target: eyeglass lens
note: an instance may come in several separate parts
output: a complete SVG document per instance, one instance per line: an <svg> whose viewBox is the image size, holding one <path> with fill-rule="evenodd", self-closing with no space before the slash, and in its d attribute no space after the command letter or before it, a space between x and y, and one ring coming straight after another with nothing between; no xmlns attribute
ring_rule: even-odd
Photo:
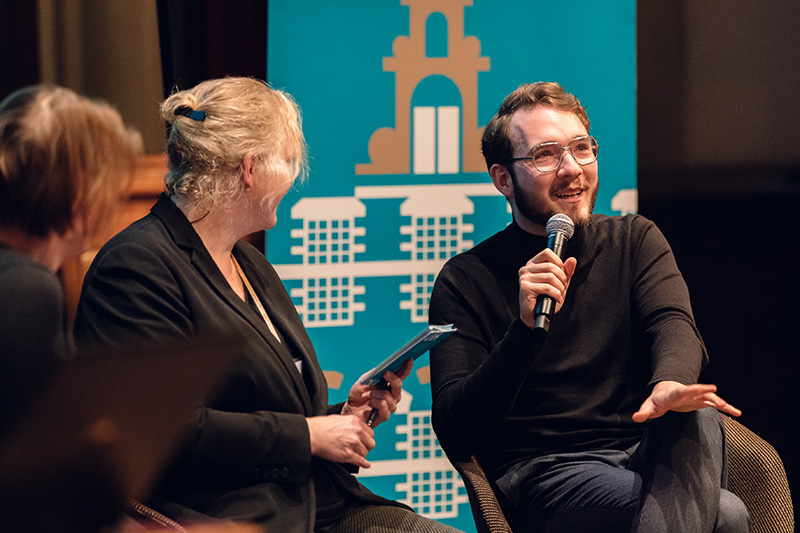
<svg viewBox="0 0 800 533"><path fill-rule="evenodd" d="M582 136L572 140L568 148L562 147L561 143L555 142L543 143L534 147L532 154L532 160L537 169L541 171L548 171L553 170L558 167L561 161L564 150L569 149L578 164L585 165L593 162L597 156L597 144L595 139L590 136Z"/></svg>

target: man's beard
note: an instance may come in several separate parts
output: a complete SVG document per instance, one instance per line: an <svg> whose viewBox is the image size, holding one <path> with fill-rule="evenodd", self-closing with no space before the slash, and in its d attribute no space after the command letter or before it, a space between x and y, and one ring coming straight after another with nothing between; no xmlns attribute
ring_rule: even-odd
<svg viewBox="0 0 800 533"><path fill-rule="evenodd" d="M515 203L518 211L527 219L539 225L545 227L549 219L554 215L558 213L562 213L568 215L573 221L576 226L584 226L590 224L593 211L595 205L598 192L597 186L591 191L585 190L583 194L590 194L587 205L588 209L583 217L582 202L579 208L581 211L580 218L574 209L562 208L553 205L548 199L528 194L525 190L519 187L517 179L514 172L510 171L514 195Z"/></svg>

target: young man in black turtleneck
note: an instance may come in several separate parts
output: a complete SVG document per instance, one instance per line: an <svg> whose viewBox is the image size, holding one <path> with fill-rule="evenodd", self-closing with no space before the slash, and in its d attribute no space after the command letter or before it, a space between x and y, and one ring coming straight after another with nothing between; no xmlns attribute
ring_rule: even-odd
<svg viewBox="0 0 800 533"><path fill-rule="evenodd" d="M459 331L431 351L434 429L451 459L476 455L500 490L514 531L576 531L581 527L594 531L748 531L749 516L740 499L724 489L724 444L719 410L737 417L741 412L716 395L716 386L696 383L708 357L693 317L688 291L666 240L652 222L638 215L614 217L592 214L598 188L597 141L589 135L589 119L579 101L556 83L525 84L508 96L483 133L483 151L493 183L510 203L514 221L507 228L449 261L440 273L431 296L430 323L453 323ZM556 213L567 214L576 225L563 261L547 247L546 222ZM534 310L539 294L554 298L557 307L548 332L534 327Z"/></svg>

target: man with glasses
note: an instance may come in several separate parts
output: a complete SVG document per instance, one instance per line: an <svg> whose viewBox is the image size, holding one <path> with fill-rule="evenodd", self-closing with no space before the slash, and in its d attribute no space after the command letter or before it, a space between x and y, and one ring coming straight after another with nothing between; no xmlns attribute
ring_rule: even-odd
<svg viewBox="0 0 800 533"><path fill-rule="evenodd" d="M691 531L748 531L749 516L740 499L724 489L723 435L718 410L737 417L741 412L716 395L716 386L696 383L708 358L694 321L687 289L666 240L653 223L640 216L609 217L592 213L598 190L598 143L589 133L590 121L577 99L555 83L525 84L507 97L484 131L483 151L493 183L510 204L514 220L506 229L450 260L440 272L431 297L430 323L453 323L459 331L431 351L434 427L445 451L456 460L475 454L499 490L514 531ZM547 220L561 212L574 221L574 235L567 241L565 261L547 247ZM534 314L538 295L552 297L556 313L547 329L535 327Z"/></svg>

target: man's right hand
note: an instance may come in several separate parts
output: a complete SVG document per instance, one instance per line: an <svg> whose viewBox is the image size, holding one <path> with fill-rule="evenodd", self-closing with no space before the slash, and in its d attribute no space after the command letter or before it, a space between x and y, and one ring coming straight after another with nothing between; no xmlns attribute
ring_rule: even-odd
<svg viewBox="0 0 800 533"><path fill-rule="evenodd" d="M737 417L741 415L741 411L724 400L716 394L717 388L715 384L697 384L685 385L675 381L661 381L655 385L650 395L644 402L637 412L633 414L633 420L640 423L650 419L660 417L668 411L686 412L695 411L707 407L713 407L732 416Z"/></svg>
<svg viewBox="0 0 800 533"><path fill-rule="evenodd" d="M370 464L366 459L366 455L375 445L374 432L360 417L353 415L329 415L306 418L309 430L311 451L312 455L335 462L348 463L364 468L370 468Z"/></svg>
<svg viewBox="0 0 800 533"><path fill-rule="evenodd" d="M578 261L572 256L563 262L551 249L544 249L525 264L519 271L519 283L520 287L519 298L521 320L530 328L534 328L534 314L537 296L541 294L552 297L556 302L556 313L561 308L571 279Z"/></svg>

